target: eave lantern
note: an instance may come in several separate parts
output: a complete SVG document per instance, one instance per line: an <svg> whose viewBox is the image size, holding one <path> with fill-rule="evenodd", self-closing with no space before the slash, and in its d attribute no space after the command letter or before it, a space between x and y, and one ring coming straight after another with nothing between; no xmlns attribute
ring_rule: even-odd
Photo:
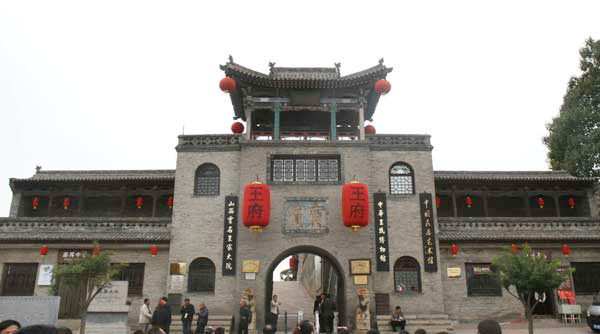
<svg viewBox="0 0 600 334"><path fill-rule="evenodd" d="M342 201L343 221L344 225L351 228L353 232L355 232L368 225L369 221L369 212L368 189L367 185L359 182L354 181L344 185L342 189Z"/></svg>
<svg viewBox="0 0 600 334"><path fill-rule="evenodd" d="M47 245L43 245L40 249L40 255L42 256L46 256L48 252L48 247Z"/></svg>
<svg viewBox="0 0 600 334"><path fill-rule="evenodd" d="M467 208L471 208L473 203L472 200L471 196L467 195L465 201L465 205L466 203Z"/></svg>
<svg viewBox="0 0 600 334"><path fill-rule="evenodd" d="M519 253L519 249L517 245L515 244L513 244L511 245L512 251L514 254L518 254Z"/></svg>
<svg viewBox="0 0 600 334"><path fill-rule="evenodd" d="M270 190L267 184L259 182L253 182L253 183L246 185L244 189L243 207L242 220L244 225L252 231L259 232L265 227L268 226L270 219Z"/></svg>
<svg viewBox="0 0 600 334"><path fill-rule="evenodd" d="M375 86L374 85L375 90L378 94L385 95L390 92L391 88L391 84L387 80L383 79L379 79L381 80L376 81Z"/></svg>
<svg viewBox="0 0 600 334"><path fill-rule="evenodd" d="M368 125L364 127L365 133L365 134L370 135L375 135L376 133L376 128L372 125Z"/></svg>
<svg viewBox="0 0 600 334"><path fill-rule="evenodd" d="M232 133L236 134L240 134L244 132L245 127L244 126L241 122L234 122L231 127L231 129Z"/></svg>
<svg viewBox="0 0 600 334"><path fill-rule="evenodd" d="M544 198L543 196L539 196L537 200L538 207L541 209L544 208L544 204L545 204Z"/></svg>
<svg viewBox="0 0 600 334"><path fill-rule="evenodd" d="M235 91L236 87L236 83L234 79L229 77L226 77L221 80L219 85L221 90L226 93L232 93Z"/></svg>
<svg viewBox="0 0 600 334"><path fill-rule="evenodd" d="M39 206L39 199L37 196L33 198L32 203L32 209L36 211Z"/></svg>
<svg viewBox="0 0 600 334"><path fill-rule="evenodd" d="M173 207L174 200L172 195L170 195L167 199L167 205L169 209L172 209Z"/></svg>
<svg viewBox="0 0 600 334"><path fill-rule="evenodd" d="M452 244L450 249L452 256L456 256L458 253L458 246L456 244Z"/></svg>
<svg viewBox="0 0 600 334"><path fill-rule="evenodd" d="M563 244L562 249L563 254L566 258L567 257L570 255L570 248L567 244Z"/></svg>
<svg viewBox="0 0 600 334"><path fill-rule="evenodd" d="M66 197L63 200L63 206L64 210L68 210L70 207L71 206L71 202L70 198Z"/></svg>
<svg viewBox="0 0 600 334"><path fill-rule="evenodd" d="M570 209L574 209L575 207L575 201L573 197L569 197L568 201L568 205Z"/></svg>
<svg viewBox="0 0 600 334"><path fill-rule="evenodd" d="M143 198L142 196L138 196L136 199L136 206L139 210L140 209L143 207Z"/></svg>
<svg viewBox="0 0 600 334"><path fill-rule="evenodd" d="M441 204L441 199L439 195L436 195L435 199L436 207L436 208L440 208Z"/></svg>
<svg viewBox="0 0 600 334"><path fill-rule="evenodd" d="M153 257L157 255L158 253L158 249L157 245L152 245L150 249L150 252Z"/></svg>

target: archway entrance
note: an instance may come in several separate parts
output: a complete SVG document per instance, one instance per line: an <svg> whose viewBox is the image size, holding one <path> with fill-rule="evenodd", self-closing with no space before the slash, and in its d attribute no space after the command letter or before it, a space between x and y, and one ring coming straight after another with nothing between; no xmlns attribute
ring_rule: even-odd
<svg viewBox="0 0 600 334"><path fill-rule="evenodd" d="M285 251L274 259L267 271L265 295L265 321L269 319L271 296L277 294L284 310L280 309L280 313L290 308L283 307L300 301L284 300L293 294L289 292L289 288L296 289L303 289L306 296L310 296L312 303L308 306L303 306L304 319L314 320L313 309L314 295L322 293L330 294L336 305L338 313L338 326L346 325L346 306L344 273L337 259L323 249L311 246L298 246ZM281 319L277 331L284 331ZM290 316L288 321L294 322L298 319ZM310 284L316 279L318 284ZM291 309L294 313L300 311L296 309ZM300 298L296 296L290 298Z"/></svg>

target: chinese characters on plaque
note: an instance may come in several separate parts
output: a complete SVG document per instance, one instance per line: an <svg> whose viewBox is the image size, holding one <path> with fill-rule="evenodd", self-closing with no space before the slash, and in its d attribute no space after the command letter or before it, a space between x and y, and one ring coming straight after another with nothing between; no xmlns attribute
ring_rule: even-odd
<svg viewBox="0 0 600 334"><path fill-rule="evenodd" d="M233 276L236 272L236 253L237 239L238 201L237 196L225 196L225 203L224 226L223 253L223 263L222 272L223 276Z"/></svg>
<svg viewBox="0 0 600 334"><path fill-rule="evenodd" d="M374 228L375 232L376 248L376 255L377 271L381 271L385 272L389 271L389 256L387 220L387 210L386 193L373 193L374 205L374 220L375 224Z"/></svg>
<svg viewBox="0 0 600 334"><path fill-rule="evenodd" d="M437 272L437 255L435 241L435 234L434 219L432 205L432 195L429 193L421 193L419 196L421 212L423 248L424 260L424 270L427 272Z"/></svg>

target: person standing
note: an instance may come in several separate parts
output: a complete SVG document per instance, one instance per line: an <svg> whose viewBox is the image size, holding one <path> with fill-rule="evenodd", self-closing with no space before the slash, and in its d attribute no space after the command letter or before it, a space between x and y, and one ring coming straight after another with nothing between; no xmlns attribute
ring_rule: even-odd
<svg viewBox="0 0 600 334"><path fill-rule="evenodd" d="M196 334L204 334L205 328L207 326L209 314L208 310L205 304L201 303L199 306L197 323Z"/></svg>
<svg viewBox="0 0 600 334"><path fill-rule="evenodd" d="M150 300L149 298L145 298L143 303L140 309L139 319L138 321L140 325L140 329L142 329L144 333L147 333L151 323L152 319L152 313L149 306L150 304Z"/></svg>
<svg viewBox="0 0 600 334"><path fill-rule="evenodd" d="M192 330L191 328L195 312L195 310L194 306L190 303L190 299L185 297L184 301L184 305L182 305L181 310L181 319L183 327L183 334L192 334Z"/></svg>
<svg viewBox="0 0 600 334"><path fill-rule="evenodd" d="M170 308L167 303L169 301L166 297L162 297L159 301L158 305L152 316L152 325L161 329L167 334L169 334L171 321L172 320L172 316Z"/></svg>
<svg viewBox="0 0 600 334"><path fill-rule="evenodd" d="M277 331L277 327L279 311L279 307L282 303L278 302L278 297L277 295L273 295L272 302L271 300L270 319L271 327L274 333L278 332Z"/></svg>
<svg viewBox="0 0 600 334"><path fill-rule="evenodd" d="M240 304L240 319L238 331L238 334L248 334L248 327L249 325L252 321L252 314L248 308L245 301L241 301Z"/></svg>
<svg viewBox="0 0 600 334"><path fill-rule="evenodd" d="M321 310L320 314L323 320L324 333L331 334L333 329L334 311L337 309L329 294L325 294L325 298L321 304Z"/></svg>

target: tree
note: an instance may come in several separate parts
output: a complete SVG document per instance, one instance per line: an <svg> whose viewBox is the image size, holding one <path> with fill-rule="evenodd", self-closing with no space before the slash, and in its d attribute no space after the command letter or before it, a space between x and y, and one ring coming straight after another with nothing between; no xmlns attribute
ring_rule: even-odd
<svg viewBox="0 0 600 334"><path fill-rule="evenodd" d="M87 311L90 304L100 291L109 285L114 276L125 266L120 264L111 264L110 254L107 252L101 252L98 244L94 242L94 250L91 255L79 257L68 263L58 264L53 268L53 277L52 290L55 294L58 292L59 284L65 284L69 286L78 286L85 283L85 294L81 294L80 307L80 315L81 319L80 334L85 334Z"/></svg>
<svg viewBox="0 0 600 334"><path fill-rule="evenodd" d="M496 269L496 273L501 284L509 294L516 298L522 303L528 324L529 334L533 334L533 324L532 313L539 302L535 296L536 291L539 295L547 291L551 291L559 287L561 283L567 280L572 271L563 271L559 272L557 269L560 264L560 260L548 261L544 255L535 254L526 243L521 252L514 252L512 248L508 248L495 258L492 263Z"/></svg>
<svg viewBox="0 0 600 334"><path fill-rule="evenodd" d="M600 176L600 40L596 41L590 38L586 42L584 48L580 49L580 63L581 75L570 79L559 115L546 125L549 135L543 138L543 142L549 150L548 155L548 160L552 169L557 170L565 170L576 176Z"/></svg>

